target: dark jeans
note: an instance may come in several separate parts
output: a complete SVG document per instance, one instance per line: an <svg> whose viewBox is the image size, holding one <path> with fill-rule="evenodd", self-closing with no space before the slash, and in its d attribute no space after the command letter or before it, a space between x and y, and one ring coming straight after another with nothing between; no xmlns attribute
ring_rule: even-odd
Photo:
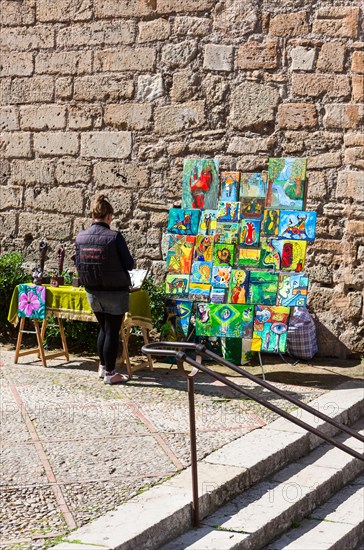
<svg viewBox="0 0 364 550"><path fill-rule="evenodd" d="M119 347L119 334L124 315L114 315L106 313L94 312L95 315L99 323L100 327L97 343L97 348L100 360L100 364L106 367L106 372L111 372L115 370L116 359Z"/></svg>

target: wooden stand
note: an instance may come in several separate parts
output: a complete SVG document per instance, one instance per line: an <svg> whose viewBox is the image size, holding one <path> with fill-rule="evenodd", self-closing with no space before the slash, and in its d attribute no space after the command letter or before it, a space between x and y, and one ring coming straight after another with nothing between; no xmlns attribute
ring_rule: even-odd
<svg viewBox="0 0 364 550"><path fill-rule="evenodd" d="M40 328L38 319L32 319L36 331L30 331L24 330L25 323L25 319L23 316L20 320L19 330L16 347L14 362L16 365L18 362L18 358L26 355L35 354L41 359L43 367L47 367L46 359L49 359L64 356L68 362L69 356L67 345L62 319L58 317L58 322L62 344L62 351L48 354L45 354L43 343L47 325L47 320L44 319ZM22 339L24 333L31 333L36 335L38 346L29 350L20 351Z"/></svg>
<svg viewBox="0 0 364 550"><path fill-rule="evenodd" d="M148 331L153 328L152 324L144 321L135 320L131 317L126 317L122 325L121 330L121 338L123 346L122 359L126 366L129 377L130 379L133 373L144 368L148 368L153 372L153 364L151 356L147 354L147 360L134 365L131 364L129 354L128 348L130 333L133 326L140 328L142 332L144 344L149 344L149 338Z"/></svg>

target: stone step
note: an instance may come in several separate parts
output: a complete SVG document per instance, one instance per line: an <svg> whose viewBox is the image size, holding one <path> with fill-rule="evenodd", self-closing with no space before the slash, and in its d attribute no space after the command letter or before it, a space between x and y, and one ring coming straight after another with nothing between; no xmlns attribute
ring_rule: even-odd
<svg viewBox="0 0 364 550"><path fill-rule="evenodd" d="M201 519L206 517L238 495L244 496L248 488L273 474L291 462L305 455L322 443L322 439L293 424L288 420L281 418L260 429L257 429L226 445L198 463L199 501ZM191 505L192 494L191 485L191 469L187 468L174 477L130 500L113 511L74 531L55 547L59 550L84 550L88 546L93 549L113 550L158 549L171 540L189 530L192 526ZM311 405L339 422L350 425L359 418L364 406L364 397L361 382L351 380L316 399ZM291 414L332 436L336 431L333 426L303 411L298 410ZM219 542L209 547L223 550L226 532L213 530ZM243 534L230 533L230 539L239 540L245 538ZM338 451L344 457L350 457L342 451ZM212 532L211 527L206 527L207 531Z"/></svg>

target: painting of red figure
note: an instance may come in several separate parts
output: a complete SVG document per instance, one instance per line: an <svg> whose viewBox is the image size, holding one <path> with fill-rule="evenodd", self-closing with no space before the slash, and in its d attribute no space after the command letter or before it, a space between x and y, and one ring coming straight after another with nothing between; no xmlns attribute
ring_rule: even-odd
<svg viewBox="0 0 364 550"><path fill-rule="evenodd" d="M182 187L182 208L205 209L216 209L219 193L219 174L218 161L213 159L185 159L184 164Z"/></svg>

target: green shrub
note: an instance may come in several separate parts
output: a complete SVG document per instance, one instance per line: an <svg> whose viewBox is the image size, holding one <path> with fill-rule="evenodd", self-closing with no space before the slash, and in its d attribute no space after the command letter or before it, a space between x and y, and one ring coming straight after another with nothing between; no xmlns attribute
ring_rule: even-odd
<svg viewBox="0 0 364 550"><path fill-rule="evenodd" d="M21 254L17 252L10 252L0 255L0 325L0 333L3 335L8 335L11 331L11 326L7 320L8 311L13 291L18 284L26 283L31 281L31 275L24 270L23 263L23 259Z"/></svg>
<svg viewBox="0 0 364 550"><path fill-rule="evenodd" d="M63 324L69 351L77 353L85 352L89 354L95 354L97 350L96 345L99 327L98 323L81 321L63 320ZM61 340L58 323L56 318L51 317L47 319L47 327L45 339L44 341L46 346L53 347L61 347Z"/></svg>
<svg viewBox="0 0 364 550"><path fill-rule="evenodd" d="M148 292L150 299L151 312L153 325L159 333L163 323L165 303L166 296L164 283L159 283L155 284L152 278L148 277L143 284L141 288Z"/></svg>

